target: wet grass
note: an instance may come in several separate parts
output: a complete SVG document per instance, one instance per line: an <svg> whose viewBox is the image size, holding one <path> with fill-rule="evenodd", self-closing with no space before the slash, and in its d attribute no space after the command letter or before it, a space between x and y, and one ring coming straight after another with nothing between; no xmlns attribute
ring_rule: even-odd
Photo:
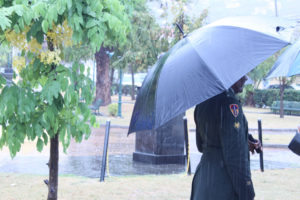
<svg viewBox="0 0 300 200"><path fill-rule="evenodd" d="M183 174L177 175L156 175L135 176L113 177L106 177L105 182L101 182L97 179L91 179L82 177L66 176L60 176L59 180L58 199L63 200L83 200L81 199L106 200L116 199L121 200L173 200L184 200L189 199L192 177ZM256 200L280 200L285 199L294 200L298 200L300 195L300 178L300 169L282 169L280 170L268 170L263 173L259 171L253 171L252 173L256 194ZM47 187L42 181L48 177L43 176L18 174L0 174L0 185L1 191L0 200L35 200L46 199L47 193Z"/></svg>

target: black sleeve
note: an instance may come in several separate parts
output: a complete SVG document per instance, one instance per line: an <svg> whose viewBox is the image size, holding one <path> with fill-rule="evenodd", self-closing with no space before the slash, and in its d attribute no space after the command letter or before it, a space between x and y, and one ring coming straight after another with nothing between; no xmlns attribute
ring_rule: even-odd
<svg viewBox="0 0 300 200"><path fill-rule="evenodd" d="M247 124L245 124L243 114L240 107L240 113L236 116L231 112L230 105L235 105L240 106L238 102L234 98L229 98L222 104L221 109L221 124L220 137L223 155L225 166L231 179L234 189L237 195L239 200L253 200L255 195L253 186L251 178L250 165L248 157L248 137L245 133L247 128Z"/></svg>
<svg viewBox="0 0 300 200"><path fill-rule="evenodd" d="M194 119L196 126L196 144L199 152L203 152L202 141L201 135L200 132L200 128L198 124L199 122L198 123L199 114L198 112L199 108L197 105L194 111Z"/></svg>

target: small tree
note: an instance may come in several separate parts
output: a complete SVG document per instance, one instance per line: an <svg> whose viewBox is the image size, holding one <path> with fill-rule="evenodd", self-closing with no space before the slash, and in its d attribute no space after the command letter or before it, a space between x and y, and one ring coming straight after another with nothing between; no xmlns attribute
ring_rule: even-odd
<svg viewBox="0 0 300 200"><path fill-rule="evenodd" d="M59 141L61 141L65 152L68 147L72 137L78 142L88 138L91 132L90 125L95 125L95 118L91 113L88 106L92 101L92 81L84 75L89 72L83 65L73 61L71 69L61 64L63 48L75 44L86 43L96 52L102 44L107 35L114 36L118 34L125 39L126 26L116 27L119 18L123 18L123 13L112 12L115 5L119 4L118 0L107 0L103 1L85 0L48 0L40 1L36 0L26 1L19 0L7 1L1 0L0 5L0 36L2 42L19 49L21 53L19 57L14 58L13 64L20 76L20 81L10 86L6 86L3 77L0 78L0 122L2 129L0 140L0 148L7 145L13 158L16 155L25 139L36 141L37 150L42 151L43 147L50 141L49 177L48 190L48 200L57 199L58 175Z"/></svg>

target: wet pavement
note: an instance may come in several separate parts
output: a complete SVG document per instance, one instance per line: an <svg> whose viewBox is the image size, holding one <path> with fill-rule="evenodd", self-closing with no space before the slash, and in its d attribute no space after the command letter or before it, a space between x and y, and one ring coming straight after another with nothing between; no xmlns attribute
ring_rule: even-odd
<svg viewBox="0 0 300 200"><path fill-rule="evenodd" d="M132 154L134 150L135 139L133 134L127 137L127 129L113 128L111 130L109 145L108 170L110 176L134 175L155 174L164 174L183 173L187 168L183 165L176 164L162 165L154 165L135 162L132 159ZM100 177L100 173L102 158L104 135L104 128L93 129L93 133L88 140L79 144L72 141L67 154L60 153L59 168L59 175L68 174L97 178ZM9 173L18 173L35 174L48 175L48 167L46 164L50 158L47 149L41 153L36 153L35 149L29 150L33 144L27 144L29 147L20 153L12 160L7 151L0 151L0 172ZM264 163L265 170L284 168L300 168L300 157L294 154L286 148L264 148ZM194 172L200 160L201 155L196 148L194 134L190 134L191 170ZM259 155L251 155L251 170L259 170Z"/></svg>

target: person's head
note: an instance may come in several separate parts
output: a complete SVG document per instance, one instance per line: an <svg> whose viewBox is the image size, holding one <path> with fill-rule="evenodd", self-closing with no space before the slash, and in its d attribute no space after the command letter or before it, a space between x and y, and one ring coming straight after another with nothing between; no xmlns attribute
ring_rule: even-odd
<svg viewBox="0 0 300 200"><path fill-rule="evenodd" d="M230 87L235 91L233 92L237 93L235 94L240 93L244 90L243 89L244 85L247 80L248 80L247 76L244 76L235 83Z"/></svg>

